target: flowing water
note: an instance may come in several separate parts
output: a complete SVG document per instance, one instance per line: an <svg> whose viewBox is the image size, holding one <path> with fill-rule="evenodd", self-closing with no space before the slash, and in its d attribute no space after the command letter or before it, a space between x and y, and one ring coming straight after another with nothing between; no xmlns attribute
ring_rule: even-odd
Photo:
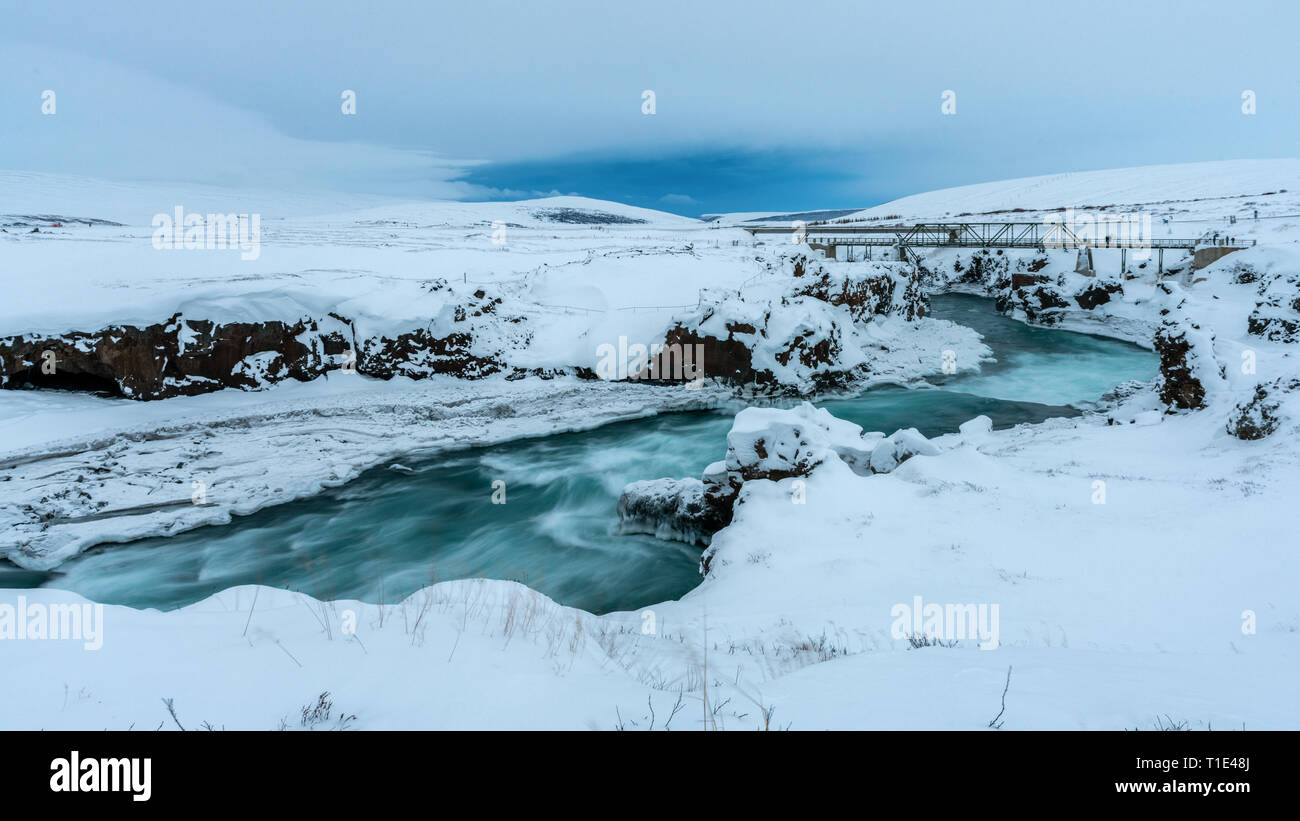
<svg viewBox="0 0 1300 821"><path fill-rule="evenodd" d="M616 499L626 483L640 479L699 476L706 464L722 458L734 410L675 414L613 424L589 432L567 433L401 461L406 470L376 467L343 487L236 519L232 524L93 549L46 574L0 566L0 587L48 586L72 590L98 602L167 609L184 606L230 586L257 582L301 591L316 597L393 602L432 582L475 577L519 580L562 603L598 613L633 609L683 595L699 583L699 548L639 535L617 534ZM1074 414L1123 380L1151 380L1157 369L1156 355L1130 344L1082 334L1031 327L996 314L989 300L957 294L934 297L933 314L977 329L998 359L975 374L935 378L931 388L880 387L854 398L817 403L871 431L915 427L929 437L956 430L958 424L985 413L998 428ZM505 481L506 504L492 504L494 481Z"/></svg>

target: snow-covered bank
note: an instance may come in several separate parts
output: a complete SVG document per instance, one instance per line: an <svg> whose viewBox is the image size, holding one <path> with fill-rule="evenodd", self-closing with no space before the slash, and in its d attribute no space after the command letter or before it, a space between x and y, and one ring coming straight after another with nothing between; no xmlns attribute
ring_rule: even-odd
<svg viewBox="0 0 1300 821"><path fill-rule="evenodd" d="M672 311L697 304L700 281L733 289L762 268L695 220L615 204L569 197L500 204L408 203L320 216L310 203L229 192L228 213L199 214L195 202L216 210L217 191L133 190L128 210L111 210L125 224L95 225L98 187L88 181L75 199L55 211L39 190L40 176L7 174L0 178L12 185L0 245L7 269L20 273L0 311L0 384L77 382L145 400L230 388L255 389L288 378L306 380L346 366L380 378L448 373L472 377L495 373L592 368L599 345L622 337L659 342ZM170 217L174 205L200 221L182 240L160 248L153 220ZM261 227L244 247L226 247L234 234L222 217L246 228L253 216ZM46 208L20 210L32 198Z"/></svg>
<svg viewBox="0 0 1300 821"><path fill-rule="evenodd" d="M1187 722L1191 729L1290 729L1300 722L1287 671L1295 669L1294 649L1276 628L1233 651L1186 652L1157 649L1130 623L1126 646L1086 647L1049 620L1027 624L1024 637L990 652L968 647L879 646L870 652L843 652L844 638L860 624L847 620L806 635L807 620L797 618L733 646L734 634L714 628L716 609L699 603L654 609L656 635L644 634L642 614L595 617L561 607L514 582L448 581L396 604L326 603L275 588L234 587L186 609L168 613L104 607L102 650L86 652L79 641L5 641L6 678L0 685L0 722L8 729L177 729L161 699L170 698L185 729L534 729L653 730L744 729L985 729L998 712L1008 668L1012 668L1004 729L1154 729L1159 721ZM304 724L301 713L327 691L333 708L329 720ZM76 604L85 600L64 591L23 591L30 602ZM868 616L871 628L889 630L887 606ZM1174 615L1126 610L1115 619L1178 618ZM15 591L2 591L0 603L15 603Z"/></svg>

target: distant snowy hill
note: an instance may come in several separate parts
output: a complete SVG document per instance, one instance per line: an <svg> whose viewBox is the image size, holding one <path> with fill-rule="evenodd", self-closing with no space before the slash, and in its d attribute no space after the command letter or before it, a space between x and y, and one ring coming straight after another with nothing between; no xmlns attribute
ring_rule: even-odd
<svg viewBox="0 0 1300 821"><path fill-rule="evenodd" d="M107 220L131 226L148 226L156 213L169 213L177 205L192 213L260 213L265 220L347 214L360 221L390 219L447 227L478 225L499 220L524 225L660 224L676 226L698 225L700 221L660 211L582 197L566 196L510 202L427 201L334 192L233 189L195 184L120 182L70 175L0 170L0 222L10 222L12 217L34 215Z"/></svg>
<svg viewBox="0 0 1300 821"><path fill-rule="evenodd" d="M1088 206L1112 206L1156 203L1171 200L1198 200L1300 189L1300 159L1266 159L1162 165L1046 175L942 189L908 196L850 215L849 219L895 216L907 220L981 214L1012 209L1033 211Z"/></svg>
<svg viewBox="0 0 1300 821"><path fill-rule="evenodd" d="M1032 212L1075 207L1127 206L1175 201L1182 202L1300 190L1300 158L1243 160L1161 165L1053 174L975 184L914 194L856 212L741 212L708 216L722 225L739 226L759 221L788 222L794 219L853 220L896 218L906 221L931 220L964 216L989 216L995 221L1011 220L1013 209Z"/></svg>

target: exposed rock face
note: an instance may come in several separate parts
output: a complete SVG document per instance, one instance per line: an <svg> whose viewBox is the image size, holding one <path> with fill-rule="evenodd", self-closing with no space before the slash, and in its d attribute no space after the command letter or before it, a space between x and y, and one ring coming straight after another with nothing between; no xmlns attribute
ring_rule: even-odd
<svg viewBox="0 0 1300 821"><path fill-rule="evenodd" d="M1083 309L1090 310L1110 301L1113 295L1124 291L1122 284L1116 281L1106 281L1104 282L1096 282L1082 291L1075 293L1073 297L1076 303Z"/></svg>
<svg viewBox="0 0 1300 821"><path fill-rule="evenodd" d="M865 322L875 315L896 313L910 320L924 316L928 307L923 290L917 287L915 293L910 292L915 277L899 278L896 269L882 267L864 276L832 275L822 265L805 263L794 266L796 283L792 296L808 296L834 305L847 307L854 322Z"/></svg>
<svg viewBox="0 0 1300 821"><path fill-rule="evenodd" d="M748 323L727 322L726 326L726 336L721 338L703 332L697 327L688 327L680 323L670 328L666 335L665 345L670 349L677 344L684 350L689 346L699 346L702 353L701 360L707 376L738 384L772 385L776 381L771 374L759 374L754 370L752 350L745 342L758 335L755 325ZM711 315L706 314L705 319L710 319Z"/></svg>
<svg viewBox="0 0 1300 821"><path fill-rule="evenodd" d="M1030 321L1036 321L1042 324L1052 324L1057 320L1050 310L1069 307L1065 291L1057 279L1046 275L1019 272L1011 274L1008 290L997 298L997 309L1004 313L1016 310L1023 312Z"/></svg>
<svg viewBox="0 0 1300 821"><path fill-rule="evenodd" d="M433 374L448 374L471 379L484 377L500 371L504 365L498 358L477 356L472 353L474 338L471 332L454 332L442 337L436 337L422 329L390 339L384 336L363 341L357 363L357 372L384 379L399 375L417 379Z"/></svg>
<svg viewBox="0 0 1300 821"><path fill-rule="evenodd" d="M953 267L957 282L968 285L1000 286L1004 288L1010 274L1010 259L1006 254L990 252L987 248L972 253L964 265L960 258L954 261ZM1035 272L1041 267L1028 269Z"/></svg>
<svg viewBox="0 0 1300 821"><path fill-rule="evenodd" d="M1031 319L1047 320L1041 314L1050 309L1068 307L1068 303L1057 289L1049 287L1038 287L1026 293L1023 304Z"/></svg>
<svg viewBox="0 0 1300 821"><path fill-rule="evenodd" d="M1260 298L1247 321L1248 332L1274 342L1293 343L1300 342L1300 274L1266 276L1261 279L1258 291ZM1237 276L1243 276L1243 271L1254 271L1247 266L1237 268ZM1252 283L1252 278L1243 280Z"/></svg>
<svg viewBox="0 0 1300 821"><path fill-rule="evenodd" d="M646 533L661 538L706 546L712 534L731 522L734 493L718 494L718 486L711 487L698 478L648 480L630 483L621 493L618 505L620 528L623 532Z"/></svg>
<svg viewBox="0 0 1300 821"><path fill-rule="evenodd" d="M1011 275L1010 282L1012 290L1026 290L1041 286L1049 285L1053 282L1052 278L1046 275L1042 275L1025 273L1016 273Z"/></svg>
<svg viewBox="0 0 1300 821"><path fill-rule="evenodd" d="M1063 255L1056 257L1056 266L1049 268L1054 259L1045 252L1038 252L1033 257L1020 256L1010 259L996 251L982 249L971 253L965 264L960 257L953 265L955 276L948 281L953 284L981 287L987 295L994 298L999 312L1006 313L1020 312L1031 322L1043 325L1057 325L1065 310L1075 308L1091 310L1123 294L1123 283L1117 280L1098 280L1093 276L1079 274L1063 267L1067 262Z"/></svg>
<svg viewBox="0 0 1300 821"><path fill-rule="evenodd" d="M1272 341L1290 343L1300 342L1300 319L1283 316L1265 314L1259 309L1265 306L1260 306L1248 317L1248 332ZM1297 313L1297 309L1292 309L1293 313ZM1279 306L1266 306L1274 308Z"/></svg>
<svg viewBox="0 0 1300 821"><path fill-rule="evenodd" d="M904 263L877 263L864 267L832 267L799 253L782 261L790 268L793 287L775 298L750 301L731 291L705 300L698 312L679 321L666 332L665 345L702 351L704 376L740 388L768 395L797 395L843 388L862 376L863 359L854 327L878 316L897 316L910 321L924 316L928 307L918 270Z"/></svg>
<svg viewBox="0 0 1300 821"><path fill-rule="evenodd" d="M1300 389L1300 380L1291 380L1276 379L1271 382L1257 384L1253 397L1247 401L1236 406L1227 421L1227 431L1232 435L1243 440L1257 440L1265 438L1277 430L1281 423L1280 410L1282 396Z"/></svg>
<svg viewBox="0 0 1300 821"><path fill-rule="evenodd" d="M1183 324L1171 319L1165 319L1154 337L1154 347L1160 358L1160 374L1158 378L1158 392L1161 400L1166 404L1179 409L1198 409L1205 405L1206 388L1196 373L1194 352L1187 328Z"/></svg>
<svg viewBox="0 0 1300 821"><path fill-rule="evenodd" d="M113 326L92 334L77 332L51 337L39 335L18 336L0 340L0 370L7 386L92 387L135 399L154 399L178 395L194 395L226 387L253 388L262 380L277 381L286 378L312 379L321 363L312 361L312 351L299 338L309 331L319 332L319 325L304 320L289 326L283 322L241 323L220 326L202 320L183 322L178 313L166 322L143 327ZM318 337L323 346L325 334Z"/></svg>
<svg viewBox="0 0 1300 821"><path fill-rule="evenodd" d="M382 334L359 340L352 321L336 314L288 322L280 321L220 323L175 314L164 322L141 327L130 325L111 326L96 332L73 332L52 336L31 334L0 339L0 382L5 388L44 387L96 390L140 400L199 394L229 388L256 390L289 378L306 382L330 371L345 369L384 379L399 375L419 379L434 374L451 374L467 378L481 378L504 368L500 351L476 351L476 318L490 315L501 300L488 300L481 290L469 305L458 305L449 321L453 329L439 335L424 327L390 337Z"/></svg>
<svg viewBox="0 0 1300 821"><path fill-rule="evenodd" d="M617 508L622 531L626 533L648 533L662 539L706 545L709 533L697 524L704 510L704 493L702 480L690 478L645 480L628 484L621 493Z"/></svg>
<svg viewBox="0 0 1300 821"><path fill-rule="evenodd" d="M1227 264L1227 270L1230 282L1237 284L1247 284L1257 282L1260 278L1260 274L1252 263L1235 260Z"/></svg>

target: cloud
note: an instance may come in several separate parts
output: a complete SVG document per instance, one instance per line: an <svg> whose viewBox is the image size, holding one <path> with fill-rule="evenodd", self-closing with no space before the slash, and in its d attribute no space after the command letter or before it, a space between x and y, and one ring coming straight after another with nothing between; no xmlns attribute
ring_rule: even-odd
<svg viewBox="0 0 1300 821"><path fill-rule="evenodd" d="M479 163L440 156L431 151L390 148L352 139L327 141L288 136L271 127L261 116L215 100L197 91L145 73L48 47L0 41L0 76L7 78L0 90L0 109L6 112L4 129L0 131L0 152L6 166L98 177L211 184L229 187L315 188L460 199L478 197L481 188L460 179ZM53 91L54 114L42 114L43 94Z"/></svg>
<svg viewBox="0 0 1300 821"><path fill-rule="evenodd" d="M1034 15L1005 0L937 0L925 16L906 5L812 0L796 8L769 0L657 0L653 14L634 4L571 0L558 4L478 3L434 4L321 0L310 11L259 0L224 0L221 14L169 1L18 3L4 14L5 36L71 48L94 58L0 44L0 164L91 174L200 179L223 184L310 184L362 191L438 197L497 197L499 191L583 190L648 203L683 189L705 209L769 207L716 200L720 191L759 192L782 208L864 203L883 191L895 195L941 186L1072 170L1292 153L1300 119L1293 92L1296 63L1292 39L1300 20L1296 4L1240 4L1231 11L1233 39L1203 21L1224 16L1215 0L1098 1L1083 14L1067 6L1036 8ZM578 157L620 174L676 156L723 151L793 155L799 168L856 154L871 160L803 180L804 198L775 164L751 179L648 183L640 177L544 176L533 169ZM57 117L30 117L45 87L60 91ZM1246 87L1258 94L1259 115L1242 116L1239 97ZM340 115L343 89L357 92L357 116ZM941 93L955 90L956 116L941 114ZM656 113L642 114L642 91L656 92ZM483 174L477 161L530 175ZM611 155L625 160L618 169L600 160Z"/></svg>
<svg viewBox="0 0 1300 821"><path fill-rule="evenodd" d="M671 193L666 194L659 198L659 202L664 206L681 208L694 206L698 205L698 201L692 197L684 194Z"/></svg>

